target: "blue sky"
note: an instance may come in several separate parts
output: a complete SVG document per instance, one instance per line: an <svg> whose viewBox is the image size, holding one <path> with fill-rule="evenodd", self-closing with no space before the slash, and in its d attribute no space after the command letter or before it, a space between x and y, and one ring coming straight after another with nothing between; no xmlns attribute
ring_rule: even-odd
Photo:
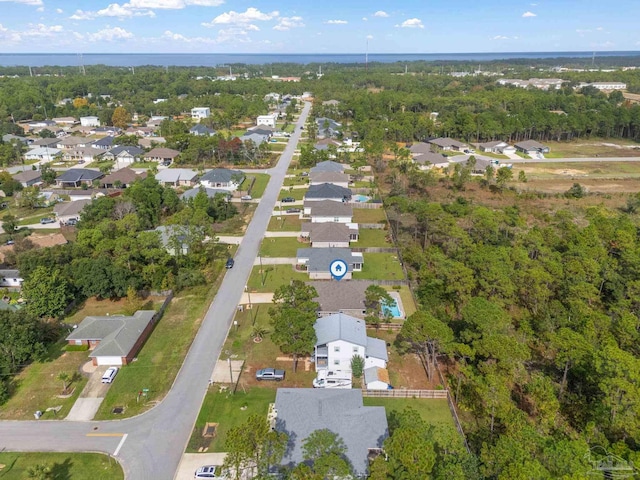
<svg viewBox="0 0 640 480"><path fill-rule="evenodd" d="M111 0L0 0L0 53L46 52L53 53L348 53L364 52L368 41L370 53L423 53L640 50L640 30L636 26L640 11L640 0L619 0L614 3L592 0L550 0L537 2L497 0L421 0L367 1L359 0L281 1L191 0L132 0L115 3Z"/></svg>

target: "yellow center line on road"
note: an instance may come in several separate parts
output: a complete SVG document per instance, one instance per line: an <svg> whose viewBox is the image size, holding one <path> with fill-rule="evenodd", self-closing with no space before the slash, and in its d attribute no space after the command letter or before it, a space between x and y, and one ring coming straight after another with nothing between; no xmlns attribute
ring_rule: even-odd
<svg viewBox="0 0 640 480"><path fill-rule="evenodd" d="M121 437L125 435L124 433L89 433L85 436L92 437Z"/></svg>

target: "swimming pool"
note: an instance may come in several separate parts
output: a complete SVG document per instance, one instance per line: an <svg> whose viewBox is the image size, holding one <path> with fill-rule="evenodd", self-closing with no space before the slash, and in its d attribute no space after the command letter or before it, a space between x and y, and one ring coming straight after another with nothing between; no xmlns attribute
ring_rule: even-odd
<svg viewBox="0 0 640 480"><path fill-rule="evenodd" d="M398 303L396 299L394 299L392 304L390 305L383 303L382 306L382 311L385 316L388 312L393 318L400 318L402 317L402 313L399 307Z"/></svg>
<svg viewBox="0 0 640 480"><path fill-rule="evenodd" d="M370 200L370 197L369 197L365 195L357 194L352 197L353 202L362 203L366 202Z"/></svg>

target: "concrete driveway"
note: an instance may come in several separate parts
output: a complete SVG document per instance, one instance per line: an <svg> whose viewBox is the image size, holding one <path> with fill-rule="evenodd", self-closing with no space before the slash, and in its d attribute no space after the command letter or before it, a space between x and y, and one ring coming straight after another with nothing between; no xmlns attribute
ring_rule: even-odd
<svg viewBox="0 0 640 480"><path fill-rule="evenodd" d="M200 467L207 465L213 465L220 466L223 464L226 453L198 453L194 454L184 454L181 461L174 480L193 480L195 471Z"/></svg>
<svg viewBox="0 0 640 480"><path fill-rule="evenodd" d="M90 375L89 380L65 419L69 421L89 421L93 419L103 400L111 384L103 384L101 380L104 373L108 367L106 366L99 366ZM117 377L114 381L117 381Z"/></svg>

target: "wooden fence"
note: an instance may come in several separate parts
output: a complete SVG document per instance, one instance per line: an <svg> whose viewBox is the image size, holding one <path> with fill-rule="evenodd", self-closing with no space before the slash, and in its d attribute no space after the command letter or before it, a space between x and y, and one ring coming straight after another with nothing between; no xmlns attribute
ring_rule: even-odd
<svg viewBox="0 0 640 480"><path fill-rule="evenodd" d="M390 253L397 254L399 249L393 247L356 247L352 248L352 252L367 253Z"/></svg>
<svg viewBox="0 0 640 480"><path fill-rule="evenodd" d="M354 208L357 209L379 209L383 207L383 203L375 203L357 202L353 202L349 204Z"/></svg>
<svg viewBox="0 0 640 480"><path fill-rule="evenodd" d="M360 229L375 229L382 230L386 229L386 223L360 223L359 226Z"/></svg>
<svg viewBox="0 0 640 480"><path fill-rule="evenodd" d="M429 390L407 389L377 390L373 390L363 389L362 392L363 397L392 398L405 398L428 399L448 399L448 390Z"/></svg>

